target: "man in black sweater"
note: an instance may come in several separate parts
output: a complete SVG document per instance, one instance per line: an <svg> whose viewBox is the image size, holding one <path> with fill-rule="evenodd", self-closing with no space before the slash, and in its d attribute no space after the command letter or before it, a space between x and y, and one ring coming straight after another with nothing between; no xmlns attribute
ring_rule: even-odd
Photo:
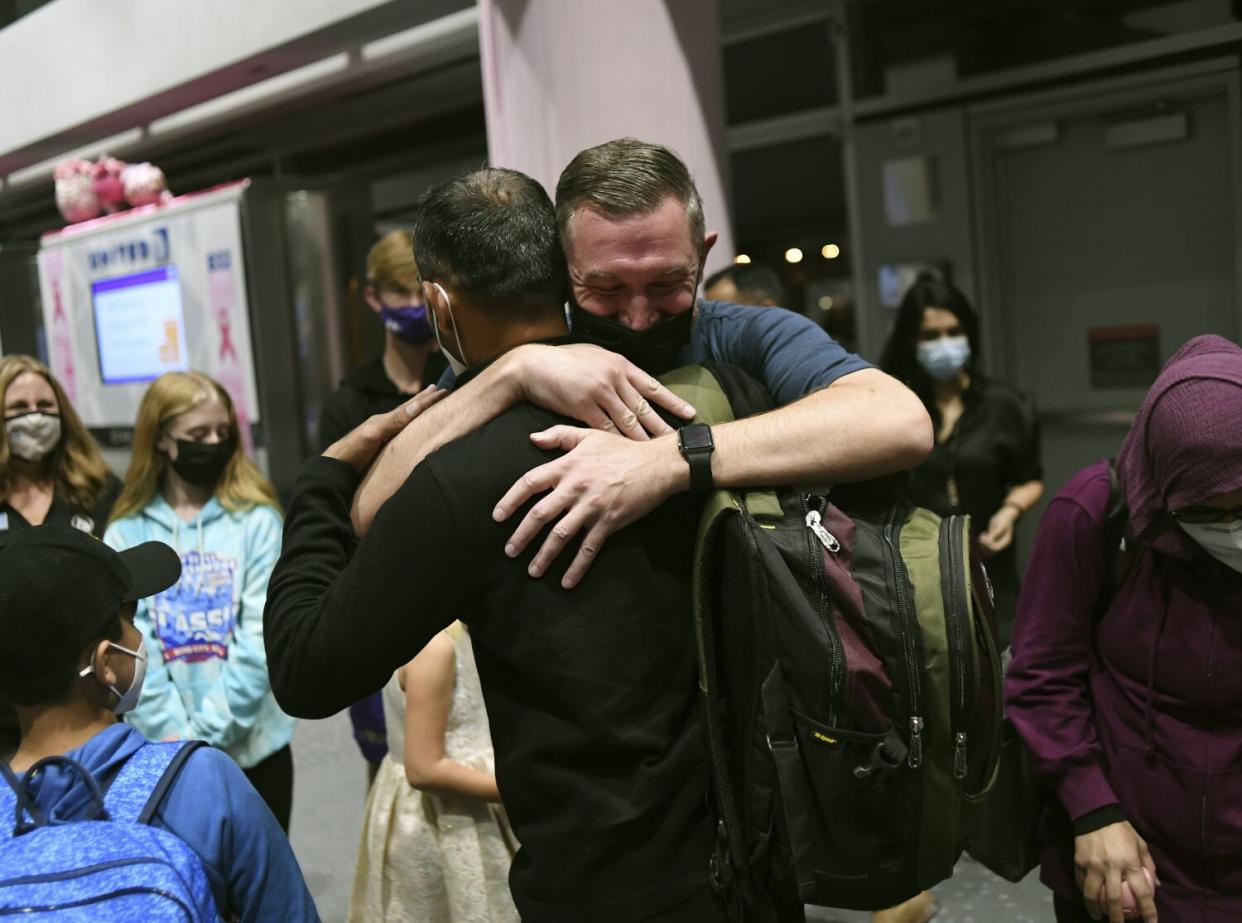
<svg viewBox="0 0 1242 923"><path fill-rule="evenodd" d="M491 517L496 502L516 480L556 455L533 444L530 435L567 420L524 402L428 457L382 509L354 552L348 509L363 470L378 448L380 420L305 463L288 509L283 553L270 581L264 625L272 686L281 705L293 715L323 718L376 689L456 617L469 624L492 729L499 789L522 846L510 874L512 896L526 921L724 921L724 911L708 882L713 840L705 751L697 716L696 662L690 615L690 572L700 497L684 490L612 538L576 590L562 590L559 579L530 579L524 561L505 556L509 528ZM551 202L538 183L512 170L479 170L432 190L419 212L415 250L439 339L453 359L468 366L459 387L489 361L517 344L565 338L566 273Z"/></svg>

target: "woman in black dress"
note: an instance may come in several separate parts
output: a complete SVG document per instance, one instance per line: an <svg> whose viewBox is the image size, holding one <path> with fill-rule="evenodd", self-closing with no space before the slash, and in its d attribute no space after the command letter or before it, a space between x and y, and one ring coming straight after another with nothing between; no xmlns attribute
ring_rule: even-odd
<svg viewBox="0 0 1242 923"><path fill-rule="evenodd" d="M1019 584L1014 539L1015 523L1037 503L1043 491L1039 428L1032 406L1019 392L980 373L979 319L964 295L951 284L924 275L906 293L882 358L883 370L902 380L919 395L935 424L936 444L931 456L912 473L909 489L911 500L940 514L968 513L996 595L996 610L1001 647L1008 645Z"/></svg>

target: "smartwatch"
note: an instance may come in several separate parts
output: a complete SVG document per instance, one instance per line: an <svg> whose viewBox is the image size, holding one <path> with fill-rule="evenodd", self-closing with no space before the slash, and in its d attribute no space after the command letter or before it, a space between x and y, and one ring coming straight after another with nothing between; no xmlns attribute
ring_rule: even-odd
<svg viewBox="0 0 1242 923"><path fill-rule="evenodd" d="M711 468L711 457L714 451L714 444L710 427L705 424L697 423L682 427L678 432L679 450L689 465L690 473L690 490L701 492L710 491L713 487L713 480Z"/></svg>

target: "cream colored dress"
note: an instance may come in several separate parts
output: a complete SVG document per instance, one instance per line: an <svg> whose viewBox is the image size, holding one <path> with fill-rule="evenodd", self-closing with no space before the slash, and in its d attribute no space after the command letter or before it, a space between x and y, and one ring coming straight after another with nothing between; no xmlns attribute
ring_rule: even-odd
<svg viewBox="0 0 1242 923"><path fill-rule="evenodd" d="M382 761L368 797L351 900L350 923L382 921L416 921L420 923L504 923L520 921L508 887L508 871L517 844L499 806L473 800L424 794L409 785L403 769L405 697L395 674L382 692L389 751ZM494 760L487 718L469 637L464 630L450 630L456 651L456 681L445 736L445 753L450 759L477 769L494 772Z"/></svg>

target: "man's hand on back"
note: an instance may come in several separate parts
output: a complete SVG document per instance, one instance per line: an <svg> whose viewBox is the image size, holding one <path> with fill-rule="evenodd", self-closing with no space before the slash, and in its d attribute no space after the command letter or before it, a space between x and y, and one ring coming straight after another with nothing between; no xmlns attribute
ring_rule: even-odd
<svg viewBox="0 0 1242 923"><path fill-rule="evenodd" d="M444 397L447 392L432 385L427 388L391 412L372 416L326 449L322 455L347 462L360 472L365 472L385 445L421 413Z"/></svg>
<svg viewBox="0 0 1242 923"><path fill-rule="evenodd" d="M599 430L615 432L638 441L674 432L654 410L656 405L688 421L694 418L695 410L654 378L621 356L596 346L585 344L555 346L531 344L514 349L503 361L512 362L520 398Z"/></svg>
<svg viewBox="0 0 1242 923"><path fill-rule="evenodd" d="M581 546L561 582L569 590L579 582L610 535L653 510L668 497L689 487L689 469L681 457L674 434L638 443L609 433L568 426L557 426L530 437L543 449L559 449L569 454L527 472L498 503L493 514L496 521L504 521L532 497L547 490L551 492L532 507L504 549L509 557L518 557L549 523L556 522L528 569L532 577L539 577L575 536L586 529Z"/></svg>

